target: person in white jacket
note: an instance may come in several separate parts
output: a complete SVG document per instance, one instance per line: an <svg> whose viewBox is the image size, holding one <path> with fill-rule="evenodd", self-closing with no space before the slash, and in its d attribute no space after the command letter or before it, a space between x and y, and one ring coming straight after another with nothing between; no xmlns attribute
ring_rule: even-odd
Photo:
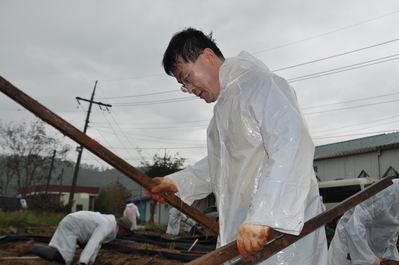
<svg viewBox="0 0 399 265"><path fill-rule="evenodd" d="M49 246L58 250L67 265L72 264L77 244L85 245L81 253L78 264L92 264L95 260L102 244L110 242L118 236L121 236L130 231L131 226L131 222L128 218L124 217L116 219L114 215L108 215L97 212L85 211L79 211L66 215L59 224L49 244Z"/></svg>
<svg viewBox="0 0 399 265"><path fill-rule="evenodd" d="M196 225L196 223L193 219L189 218L183 213L174 207L169 211L169 219L167 228L166 232L167 234L178 235L179 233L180 227L180 223L182 220L185 224L185 229L184 227L185 232L189 233L192 227Z"/></svg>
<svg viewBox="0 0 399 265"><path fill-rule="evenodd" d="M399 180L393 180L393 184L350 210L343 215L337 225L335 233L329 248L328 265L349 265L353 264L378 265L386 259L399 261L399 255L397 245L399 230Z"/></svg>
<svg viewBox="0 0 399 265"><path fill-rule="evenodd" d="M212 34L206 35L201 31L189 27L173 36L163 57L163 65L166 72L182 84L181 90L197 96L209 103L216 102L213 117L207 129L207 145L208 156L193 165L187 166L184 170L165 177L153 179L159 184L148 191L155 200L165 202L157 193L161 190L167 190L179 193L180 198L189 205L211 193L215 194L220 226L218 246L222 246L236 240L240 254L245 257L262 249L267 243L268 232L270 228L282 232L298 236L305 222L323 211L313 166L314 146L293 89L284 79L274 74L259 60L245 52L241 52L237 57L225 59L212 38ZM275 264L316 265L327 264L327 243L324 229L322 227L287 248L275 254L261 264Z"/></svg>
<svg viewBox="0 0 399 265"><path fill-rule="evenodd" d="M167 227L166 234L178 235L180 229L181 213L180 211L173 207L169 212L169 218Z"/></svg>
<svg viewBox="0 0 399 265"><path fill-rule="evenodd" d="M125 209L123 213L123 216L126 216L132 223L131 231L132 230L137 230L137 222L136 218L140 218L140 214L138 210L138 208L134 203L130 203L128 204L127 204Z"/></svg>

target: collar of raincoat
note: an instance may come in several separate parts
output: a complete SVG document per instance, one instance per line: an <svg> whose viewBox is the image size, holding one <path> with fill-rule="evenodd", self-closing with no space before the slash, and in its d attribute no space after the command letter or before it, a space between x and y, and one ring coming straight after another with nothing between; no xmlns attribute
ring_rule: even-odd
<svg viewBox="0 0 399 265"><path fill-rule="evenodd" d="M270 71L268 67L261 61L247 52L242 50L237 57L227 58L220 68L219 76L220 84L220 92L218 98L219 98L226 92L226 88L228 88L230 84L234 82L245 72L251 69L257 69L265 71Z"/></svg>

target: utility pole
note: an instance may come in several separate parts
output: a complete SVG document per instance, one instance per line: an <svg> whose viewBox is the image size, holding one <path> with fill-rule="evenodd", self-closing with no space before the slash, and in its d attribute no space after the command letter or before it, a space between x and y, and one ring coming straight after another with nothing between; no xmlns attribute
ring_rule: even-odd
<svg viewBox="0 0 399 265"><path fill-rule="evenodd" d="M51 177L51 174L52 170L55 157L56 153L56 149L55 151L54 149L52 159L51 158L51 163L49 171L49 174L47 180L45 195L46 194L48 193L49 185Z"/></svg>
<svg viewBox="0 0 399 265"><path fill-rule="evenodd" d="M77 180L80 164L81 159L83 150L83 146L81 144L78 148L78 156L77 161L75 167L71 188L69 199L68 206L70 210L68 211L72 212L73 203L74 199L74 195L76 187ZM112 107L112 105L102 103L93 101L95 93L96 87L98 81L96 81L95 84L90 101L86 99L83 99L79 97L76 97L77 101L81 100L89 102L89 108L88 110L84 128L83 133L86 134L87 129L92 106L92 103L100 105L98 106Z"/></svg>

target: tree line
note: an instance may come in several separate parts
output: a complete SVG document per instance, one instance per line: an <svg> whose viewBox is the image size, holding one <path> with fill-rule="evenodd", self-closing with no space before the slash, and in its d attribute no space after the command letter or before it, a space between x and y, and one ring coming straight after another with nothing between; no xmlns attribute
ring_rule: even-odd
<svg viewBox="0 0 399 265"><path fill-rule="evenodd" d="M26 196L29 192L29 187L36 185L45 185L47 187L52 182L63 183L64 173L64 168L71 168L75 163L68 160L69 152L73 149L70 145L64 144L63 138L56 134L49 135L46 131L46 124L38 118L28 123L25 121L16 122L12 121L7 124L0 123L0 185L3 185L0 193L6 193L12 180L16 182L18 190L22 196ZM127 188L118 180L100 188L100 194L96 200L94 210L106 213L120 215L124 208L126 203L132 196L132 191ZM178 156L178 154L172 155L165 150L162 155L156 154L149 160L138 150L140 157L140 170L151 178L156 177L161 177L178 171L184 168L185 159ZM53 207L43 206L48 204L53 200L43 195L41 199L31 203L30 208L32 203L41 210L49 209L65 211L62 204L53 202ZM153 216L156 203L155 200L151 208L151 216ZM82 165L90 169L90 165ZM48 193L46 188L44 194ZM96 167L91 170L98 170Z"/></svg>

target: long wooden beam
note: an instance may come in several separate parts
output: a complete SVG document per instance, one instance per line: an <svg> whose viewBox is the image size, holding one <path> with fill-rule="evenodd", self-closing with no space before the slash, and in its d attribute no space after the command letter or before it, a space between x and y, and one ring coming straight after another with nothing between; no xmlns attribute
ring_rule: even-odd
<svg viewBox="0 0 399 265"><path fill-rule="evenodd" d="M88 136L64 120L17 88L0 76L0 91L1 91L15 101L33 113L38 117L60 131L61 133L75 141L94 154L146 189L149 190L157 184L152 179L129 164ZM198 222L198 223L207 228L212 232L219 234L219 224L207 216L197 209L188 205L181 201L179 197L170 192L163 191L158 194L163 197L167 202Z"/></svg>
<svg viewBox="0 0 399 265"><path fill-rule="evenodd" d="M270 243L265 246L264 249L244 259L239 254L236 241L234 241L189 263L186 265L218 265L234 259L238 259L233 265L251 265L256 264L268 258L317 229L318 228L343 214L360 203L373 196L393 183L390 178L384 178L363 190L350 197L331 209L320 214L306 222L300 234L297 236L286 234L284 234L271 229L268 239Z"/></svg>

